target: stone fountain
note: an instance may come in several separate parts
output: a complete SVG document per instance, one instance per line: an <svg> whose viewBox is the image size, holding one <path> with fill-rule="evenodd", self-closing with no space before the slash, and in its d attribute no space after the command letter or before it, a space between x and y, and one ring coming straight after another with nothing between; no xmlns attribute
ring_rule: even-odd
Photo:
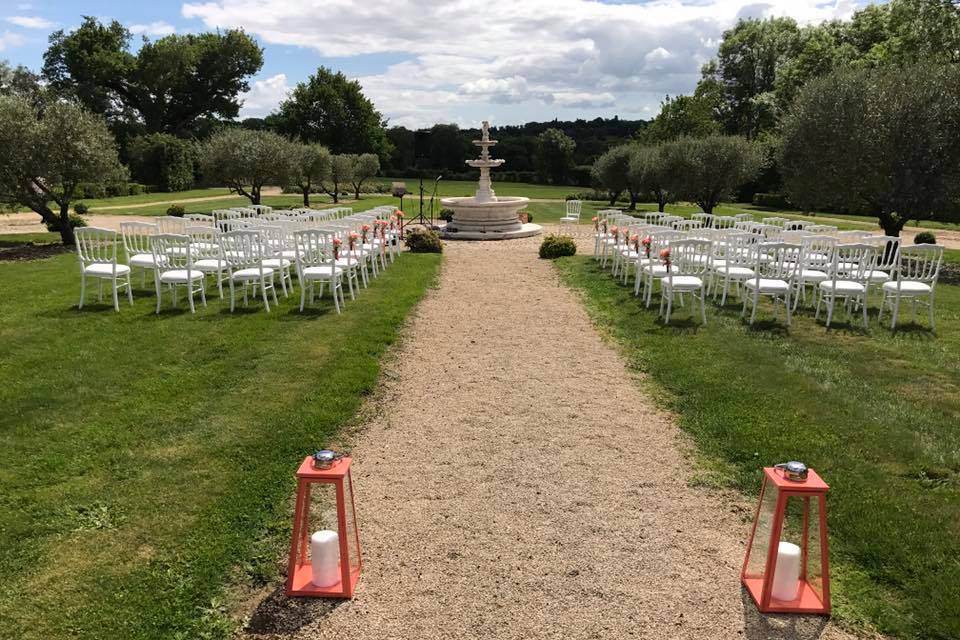
<svg viewBox="0 0 960 640"><path fill-rule="evenodd" d="M489 123L483 120L481 140L472 141L474 145L482 148L479 159L465 161L469 166L480 169L480 178L475 196L445 198L441 200L442 207L454 210L453 220L445 227L444 236L447 239L480 240L499 240L526 237L540 234L542 229L539 225L521 222L517 213L529 203L529 197L498 197L491 186L490 169L501 166L505 160L491 158L489 148L498 142L489 138Z"/></svg>

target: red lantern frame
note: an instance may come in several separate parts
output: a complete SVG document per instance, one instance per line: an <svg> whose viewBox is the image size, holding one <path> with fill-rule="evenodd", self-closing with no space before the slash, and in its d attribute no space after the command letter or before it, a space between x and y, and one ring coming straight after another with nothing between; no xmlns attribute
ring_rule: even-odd
<svg viewBox="0 0 960 640"><path fill-rule="evenodd" d="M741 572L741 581L762 613L800 613L829 614L831 610L830 595L828 534L826 516L826 493L830 488L813 469L809 469L807 479L803 481L787 480L782 469L766 466L762 486ZM781 535L783 529L788 499L792 497L800 498L803 502L800 585L797 597L793 600L785 601L774 599L772 593ZM765 495L770 491L776 491L776 500L773 508L769 544L766 550L762 574L758 577L747 573L763 508ZM819 539L820 573L821 586L819 594L808 574L809 550L809 534L812 525L816 525ZM810 517L811 501L815 501L818 516L813 523Z"/></svg>
<svg viewBox="0 0 960 640"><path fill-rule="evenodd" d="M298 486L285 592L290 596L352 598L362 566L362 558L354 499L352 477L350 472L351 458L345 457L335 460L329 469L314 469L312 456L307 456L297 470ZM312 583L312 566L307 558L310 541L310 529L309 524L311 489L312 484L333 484L335 490L341 578L337 584L327 587L319 587ZM351 566L352 557L350 552L352 536L356 566ZM350 535L349 524L354 532Z"/></svg>

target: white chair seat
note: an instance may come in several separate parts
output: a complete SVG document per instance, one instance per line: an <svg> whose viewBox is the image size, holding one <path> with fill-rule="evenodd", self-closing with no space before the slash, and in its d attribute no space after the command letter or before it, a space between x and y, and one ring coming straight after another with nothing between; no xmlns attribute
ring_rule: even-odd
<svg viewBox="0 0 960 640"><path fill-rule="evenodd" d="M130 259L128 264L132 267L148 268L150 269L154 268L156 263L152 254L135 254ZM167 260L165 256L161 256L160 261L161 264L165 264Z"/></svg>
<svg viewBox="0 0 960 640"><path fill-rule="evenodd" d="M160 281L163 283L187 283L196 280L204 279L204 273L199 270L176 269L162 272L160 276Z"/></svg>
<svg viewBox="0 0 960 640"><path fill-rule="evenodd" d="M204 272L215 271L221 271L225 269L226 265L225 261L219 260L215 258L206 258L195 261L192 265L197 269Z"/></svg>
<svg viewBox="0 0 960 640"><path fill-rule="evenodd" d="M751 291L758 289L759 283L759 293L784 293L789 290L789 285L786 281L778 279L770 279L762 278L758 279L755 278L744 281L744 286Z"/></svg>
<svg viewBox="0 0 960 640"><path fill-rule="evenodd" d="M726 267L727 264L726 260L719 259L715 259L712 263L713 269L718 271Z"/></svg>
<svg viewBox="0 0 960 640"><path fill-rule="evenodd" d="M853 281L841 280L834 281L829 280L820 283L819 286L823 289L829 291L833 290L839 294L857 294L862 293L866 290L861 283Z"/></svg>
<svg viewBox="0 0 960 640"><path fill-rule="evenodd" d="M664 279L663 284L665 288L681 291L689 290L692 291L698 290L703 287L703 283L700 278L693 276L674 276L669 279Z"/></svg>
<svg viewBox="0 0 960 640"><path fill-rule="evenodd" d="M339 269L343 270L350 269L354 269L358 267L359 263L355 259L349 260L346 258L340 258L336 260L336 265Z"/></svg>
<svg viewBox="0 0 960 640"><path fill-rule="evenodd" d="M725 265L719 268L718 267L718 272L724 275L728 275L735 278L747 278L752 277L755 275L753 270L746 267L742 267Z"/></svg>
<svg viewBox="0 0 960 640"><path fill-rule="evenodd" d="M288 260L284 258L269 258L262 260L262 264L266 267L274 269L282 269L289 268L292 263Z"/></svg>
<svg viewBox="0 0 960 640"><path fill-rule="evenodd" d="M339 267L334 267L327 265L320 266L308 267L303 269L303 277L306 279L329 279L334 273L338 274L342 273L343 269Z"/></svg>
<svg viewBox="0 0 960 640"><path fill-rule="evenodd" d="M255 267L251 267L234 271L232 275L234 279L241 280L247 280L260 279L261 270ZM267 277L273 275L273 269L268 267L264 266L262 270L264 276Z"/></svg>
<svg viewBox="0 0 960 640"><path fill-rule="evenodd" d="M114 273L118 276L127 274L131 272L130 266L119 264L115 265L115 272L114 265L107 263L94 263L87 265L84 269L84 273L93 277L108 278L112 278Z"/></svg>
<svg viewBox="0 0 960 640"><path fill-rule="evenodd" d="M829 278L828 274L822 271L809 269L802 269L799 275L802 280L808 282L821 282L826 280Z"/></svg>
<svg viewBox="0 0 960 640"><path fill-rule="evenodd" d="M630 260L634 260L641 254L633 249L627 249L625 250L621 250L621 255L625 258Z"/></svg>
<svg viewBox="0 0 960 640"><path fill-rule="evenodd" d="M866 275L870 283L875 284L888 282L891 278L890 274L884 271L878 270L870 270Z"/></svg>
<svg viewBox="0 0 960 640"><path fill-rule="evenodd" d="M900 296L924 295L931 293L931 287L926 283L917 281L901 280L899 283ZM896 293L898 288L898 282L886 282L882 286L883 290L892 293Z"/></svg>
<svg viewBox="0 0 960 640"><path fill-rule="evenodd" d="M647 274L651 274L655 276L662 276L666 275L668 271L666 266L662 264L647 264L642 267L643 272ZM676 270L675 266L671 265L670 270L675 272Z"/></svg>
<svg viewBox="0 0 960 640"><path fill-rule="evenodd" d="M565 216L561 218L560 217L560 222L577 222L579 218L572 216Z"/></svg>

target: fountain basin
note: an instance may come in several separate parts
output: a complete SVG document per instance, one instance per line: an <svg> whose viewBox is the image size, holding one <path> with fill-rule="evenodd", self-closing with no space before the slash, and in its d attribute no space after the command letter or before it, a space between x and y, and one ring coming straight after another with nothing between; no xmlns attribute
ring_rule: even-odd
<svg viewBox="0 0 960 640"><path fill-rule="evenodd" d="M447 225L448 229L443 235L445 239L482 240L500 240L527 237L540 234L543 230L540 225L520 222L518 212L529 204L529 197L500 197L487 201L481 201L474 197L453 197L441 199L442 206L454 211L453 220Z"/></svg>

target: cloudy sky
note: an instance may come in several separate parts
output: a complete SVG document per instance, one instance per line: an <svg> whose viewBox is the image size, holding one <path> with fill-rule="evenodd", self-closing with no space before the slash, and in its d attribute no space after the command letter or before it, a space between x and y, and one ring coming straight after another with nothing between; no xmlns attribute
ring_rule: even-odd
<svg viewBox="0 0 960 640"><path fill-rule="evenodd" d="M126 2L111 0L0 0L0 57L38 70L50 31L75 28L84 14L124 22L139 39L207 30L242 27L265 48L265 63L244 99L243 116L262 116L274 108L292 86L323 64L360 80L367 94L392 123L414 127L449 121L471 126L485 118L497 124L616 115L630 119L653 117L663 96L692 91L701 65L715 54L721 34L741 17L789 15L804 23L848 17L864 0L659 0L624 2L576 0L217 0Z"/></svg>

